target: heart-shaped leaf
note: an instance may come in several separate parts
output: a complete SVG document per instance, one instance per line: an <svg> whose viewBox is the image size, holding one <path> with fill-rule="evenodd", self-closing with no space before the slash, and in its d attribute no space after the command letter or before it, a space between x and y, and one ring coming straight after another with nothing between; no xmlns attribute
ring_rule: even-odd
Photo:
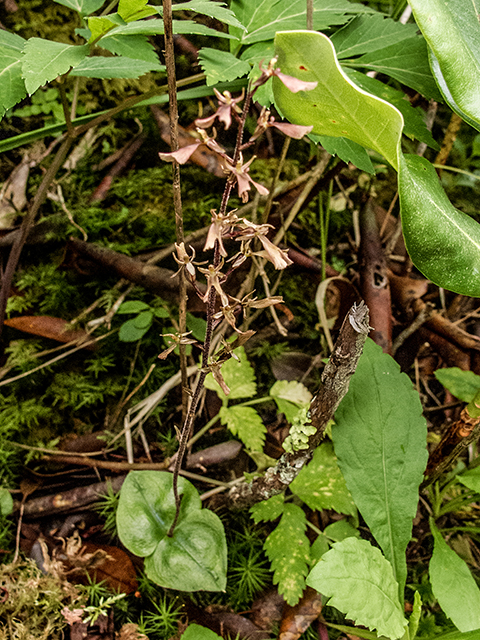
<svg viewBox="0 0 480 640"><path fill-rule="evenodd" d="M213 512L201 509L201 502L195 487L183 478L179 478L179 493L182 497L180 512L173 536L167 535L175 517L175 503L172 484L172 475L166 472L144 471L132 471L127 477L122 487L117 515L117 526L121 541L132 553L144 557L147 576L165 588L187 591L205 590L210 591L223 591L226 585L227 549L223 526L220 520Z"/></svg>

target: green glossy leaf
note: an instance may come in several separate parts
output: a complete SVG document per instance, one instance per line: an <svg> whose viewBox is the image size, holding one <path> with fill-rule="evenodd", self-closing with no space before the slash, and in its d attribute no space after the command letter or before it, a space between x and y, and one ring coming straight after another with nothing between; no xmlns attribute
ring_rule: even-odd
<svg viewBox="0 0 480 640"><path fill-rule="evenodd" d="M325 150L332 155L336 155L342 160L347 163L351 162L358 168L371 174L375 174L375 170L368 154L363 146L344 137L316 136L316 137Z"/></svg>
<svg viewBox="0 0 480 640"><path fill-rule="evenodd" d="M282 493L254 505L250 509L251 515L255 523L270 521L275 520L283 514L284 508L284 494Z"/></svg>
<svg viewBox="0 0 480 640"><path fill-rule="evenodd" d="M453 104L449 104L455 110L456 105L459 109L459 115L466 114L471 124L480 130L480 26L478 18L480 7L477 0L410 0L415 19L423 34L437 61L441 79L446 85ZM442 82L438 83L442 90Z"/></svg>
<svg viewBox="0 0 480 640"><path fill-rule="evenodd" d="M477 630L480 635L480 591L466 563L449 547L436 527L434 521L430 518L430 526L434 539L434 550L429 566L429 575L433 592L444 612L461 632Z"/></svg>
<svg viewBox="0 0 480 640"><path fill-rule="evenodd" d="M226 424L233 435L237 435L248 449L255 451L262 451L265 442L266 428L259 414L251 407L245 407L240 405L228 406L224 406L220 409L219 416L223 424Z"/></svg>
<svg viewBox="0 0 480 640"><path fill-rule="evenodd" d="M376 51L410 38L416 35L416 26L412 24L405 25L382 14L358 15L347 25L333 34L331 38L339 59L346 58Z"/></svg>
<svg viewBox="0 0 480 640"><path fill-rule="evenodd" d="M199 63L206 75L208 85L214 85L222 81L230 81L248 74L251 68L249 63L238 59L232 53L204 47L198 52Z"/></svg>
<svg viewBox="0 0 480 640"><path fill-rule="evenodd" d="M242 40L242 44L249 44L272 39L278 31L285 30L306 29L306 6L304 0L260 0L256 2L240 0L233 0L231 8L240 22L244 25L245 31L231 29L231 32ZM344 24L352 14L372 11L361 5L350 3L345 0L313 0L313 28L317 31L322 30L334 25Z"/></svg>
<svg viewBox="0 0 480 640"><path fill-rule="evenodd" d="M25 45L22 63L22 71L27 91L30 96L41 86L61 75L67 72L72 67L74 68L80 64L89 53L89 49L88 45L77 46L65 44L37 38L30 38Z"/></svg>
<svg viewBox="0 0 480 640"><path fill-rule="evenodd" d="M89 15L100 8L104 4L105 0L55 0L57 3L70 8L78 12L83 16Z"/></svg>
<svg viewBox="0 0 480 640"><path fill-rule="evenodd" d="M181 640L222 640L221 637L209 629L205 627L201 626L197 624L190 624L181 637Z"/></svg>
<svg viewBox="0 0 480 640"><path fill-rule="evenodd" d="M436 370L434 374L438 381L446 388L457 398L465 402L471 402L480 388L480 377L472 371L464 371L457 367L445 368Z"/></svg>
<svg viewBox="0 0 480 640"><path fill-rule="evenodd" d="M198 493L191 483L179 477L179 492L182 497L179 519L172 538L167 536L175 515L175 503L172 486L172 474L150 471L134 471L129 473L122 487L117 514L117 526L120 540L133 553L144 558L147 576L165 588L190 591L205 590L211 591L224 590L226 581L227 550L223 526L217 516L210 511L201 509L201 503Z"/></svg>
<svg viewBox="0 0 480 640"><path fill-rule="evenodd" d="M256 393L256 386L254 369L249 362L243 347L239 347L233 351L239 360L231 358L222 365L221 372L226 383L230 389L229 400L240 398L252 398ZM205 381L205 386L209 389L214 390L222 400L226 400L227 397L213 378L212 374L209 374Z"/></svg>
<svg viewBox="0 0 480 640"><path fill-rule="evenodd" d="M468 215L454 208L448 199L437 177L434 167L424 158L411 155L401 157L401 168L399 174L399 188L402 224L406 247L416 267L435 284L464 295L480 297L480 225Z"/></svg>
<svg viewBox="0 0 480 640"><path fill-rule="evenodd" d="M392 565L395 577L400 586L400 597L403 598L403 591L407 573L405 554L406 547L411 538L412 522L417 510L418 498L418 488L422 480L427 460L426 438L427 430L420 400L407 375L401 372L398 364L368 337L348 392L337 410L332 434L339 465L355 503L385 555Z"/></svg>
<svg viewBox="0 0 480 640"><path fill-rule="evenodd" d="M360 532L352 525L346 520L342 519L335 522L327 526L324 530L324 535L330 540L334 542L340 542L344 540L349 537L360 537Z"/></svg>
<svg viewBox="0 0 480 640"><path fill-rule="evenodd" d="M2 487L0 489L0 517L5 517L9 515L13 512L13 499L10 492L6 488Z"/></svg>
<svg viewBox="0 0 480 640"><path fill-rule="evenodd" d="M142 60L146 62L158 65L159 61L158 56L153 46L149 41L147 36L138 35L134 36L129 36L116 35L101 40L101 46L112 53L129 58Z"/></svg>
<svg viewBox="0 0 480 640"><path fill-rule="evenodd" d="M379 50L367 53L356 59L342 60L342 64L354 67L358 67L385 74L414 89L427 97L441 101L441 96L431 72L429 63L427 45L422 37L415 36Z"/></svg>
<svg viewBox="0 0 480 640"><path fill-rule="evenodd" d="M305 533L306 527L306 517L304 512L299 506L292 504L286 504L280 522L273 532L267 537L264 546L265 551L270 561L274 574L273 583L278 585L278 589L289 605L295 605L300 598L305 587L304 577L308 574L309 551L310 545Z"/></svg>
<svg viewBox="0 0 480 640"><path fill-rule="evenodd" d="M480 494L480 467L477 466L463 473L456 476L457 480L470 489Z"/></svg>
<svg viewBox="0 0 480 640"><path fill-rule="evenodd" d="M187 2L176 3L172 5L172 11L193 11L199 14L208 16L226 24L238 28L243 29L243 25L238 20L232 10L229 9L224 2L212 2L209 0L191 0Z"/></svg>
<svg viewBox="0 0 480 640"><path fill-rule="evenodd" d="M278 65L284 73L308 81L317 81L317 87L311 91L292 94L277 77L273 78L275 100L284 117L297 124L312 125L314 134L338 137L346 137L363 146L373 149L383 155L394 168L398 168L399 142L403 126L403 119L399 111L388 103L358 88L348 77L341 68L336 58L334 49L330 40L322 34L309 31L298 31L286 33L277 33L275 43Z"/></svg>
<svg viewBox="0 0 480 640"><path fill-rule="evenodd" d="M146 303L142 301L136 300L131 300L121 304L117 311L117 314L125 314L138 313L141 311L145 311L150 309L150 306Z"/></svg>
<svg viewBox="0 0 480 640"><path fill-rule="evenodd" d="M352 515L356 514L356 508L341 472L338 466L336 457L331 442L323 442L315 451L312 460L304 467L290 485L291 491L299 497L313 510L333 509L339 513Z"/></svg>
<svg viewBox="0 0 480 640"><path fill-rule="evenodd" d="M18 35L10 33L2 29L0 31L0 118L9 109L25 97L26 93L25 83L22 74L22 62L23 50L26 41Z"/></svg>
<svg viewBox="0 0 480 640"><path fill-rule="evenodd" d="M158 71L165 71L165 66L160 64L159 60L149 62L142 60L122 57L88 57L71 72L71 76L78 76L94 78L136 78L153 70Z"/></svg>
<svg viewBox="0 0 480 640"><path fill-rule="evenodd" d="M382 555L379 549L364 540L350 537L341 542L335 543L330 551L326 553L310 573L306 580L307 584L323 594L330 597L329 604L343 612L358 625L365 626L393 640L403 637L407 624L398 597L398 585L394 577L391 565Z"/></svg>
<svg viewBox="0 0 480 640"><path fill-rule="evenodd" d="M157 8L147 5L148 0L119 0L118 8L117 10L120 17L127 23L147 17L157 13Z"/></svg>

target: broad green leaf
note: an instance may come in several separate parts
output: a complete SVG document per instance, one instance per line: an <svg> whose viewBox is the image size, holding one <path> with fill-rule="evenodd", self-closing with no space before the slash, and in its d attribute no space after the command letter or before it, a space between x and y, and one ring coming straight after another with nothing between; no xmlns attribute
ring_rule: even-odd
<svg viewBox="0 0 480 640"><path fill-rule="evenodd" d="M55 0L57 3L70 8L78 12L83 16L89 15L101 7L105 2L105 0Z"/></svg>
<svg viewBox="0 0 480 640"><path fill-rule="evenodd" d="M255 451L262 451L265 440L266 428L259 414L251 407L244 407L240 405L228 406L222 406L219 413L220 418L223 424L226 424L231 432L239 437L248 449Z"/></svg>
<svg viewBox="0 0 480 640"><path fill-rule="evenodd" d="M187 10L195 12L202 15L206 15L219 21L237 28L243 29L243 25L238 20L233 12L228 8L224 2L212 2L209 0L191 0L187 2L176 3L172 5L172 11L183 11Z"/></svg>
<svg viewBox="0 0 480 640"><path fill-rule="evenodd" d="M198 56L200 65L205 73L208 85L214 85L222 81L229 81L245 75L249 73L251 68L249 63L238 59L232 54L228 52L204 47L199 52Z"/></svg>
<svg viewBox="0 0 480 640"><path fill-rule="evenodd" d="M128 320L121 325L119 332L119 340L123 342L135 342L141 339L149 329L151 325L151 319L149 324L143 324L143 327L138 325L137 318L133 318ZM152 316L152 312L143 312Z"/></svg>
<svg viewBox="0 0 480 640"><path fill-rule="evenodd" d="M412 612L409 619L408 630L409 628L409 639L414 640L418 630L419 623L421 618L422 606L422 599L419 592L415 590Z"/></svg>
<svg viewBox="0 0 480 640"><path fill-rule="evenodd" d="M305 386L297 381L290 381L282 380L276 382L271 388L269 394L276 402L280 412L284 414L287 420L292 423L297 417L299 412L299 408L309 405L313 396Z"/></svg>
<svg viewBox="0 0 480 640"><path fill-rule="evenodd" d="M224 590L226 583L227 549L222 523L213 512L201 509L201 501L194 486L183 478L179 478L179 492L182 497L179 519L172 538L167 536L175 515L175 503L172 486L172 474L152 471L132 471L127 477L122 487L117 514L117 526L120 540L132 553L145 558L146 575L165 588L192 591L202 590L213 591Z"/></svg>
<svg viewBox="0 0 480 640"><path fill-rule="evenodd" d="M120 35L102 39L101 46L114 54L124 56L128 58L139 59L149 63L158 64L159 62L158 56L153 46L149 41L147 36L138 35L134 36L122 36Z"/></svg>
<svg viewBox="0 0 480 640"><path fill-rule="evenodd" d="M205 627L201 626L197 624L190 624L181 637L181 640L223 640L216 633Z"/></svg>
<svg viewBox="0 0 480 640"><path fill-rule="evenodd" d="M330 598L329 605L335 607L344 613L358 625L365 626L392 640L396 640L404 636L406 623L398 597L398 585L394 577L391 565L382 555L379 549L364 540L350 537L341 542L335 543L330 551L326 553L310 573L306 581L308 585Z"/></svg>
<svg viewBox="0 0 480 640"><path fill-rule="evenodd" d="M284 493L273 496L268 499L253 505L250 510L251 515L255 523L275 520L283 514L284 508Z"/></svg>
<svg viewBox="0 0 480 640"><path fill-rule="evenodd" d="M121 18L127 23L147 17L157 13L157 8L147 5L148 0L119 0L118 8L117 11Z"/></svg>
<svg viewBox="0 0 480 640"><path fill-rule="evenodd" d="M158 71L165 71L165 66L160 64L159 60L152 62L147 62L143 60L129 58L121 56L121 57L88 57L71 72L71 76L80 76L94 78L136 78L153 70Z"/></svg>
<svg viewBox="0 0 480 640"><path fill-rule="evenodd" d="M319 136L315 136L326 151L332 155L336 155L342 160L347 163L351 162L358 168L371 174L375 174L375 170L368 154L363 146L344 137Z"/></svg>
<svg viewBox="0 0 480 640"><path fill-rule="evenodd" d="M30 96L41 86L79 65L89 53L89 49L88 45L77 46L55 42L38 38L30 38L26 43L24 49L24 54L22 62L22 71L27 91Z"/></svg>
<svg viewBox="0 0 480 640"><path fill-rule="evenodd" d="M360 15L356 17L347 25L333 34L331 38L339 59L346 58L376 51L410 38L416 35L417 27L412 24L405 25L379 13L367 15Z"/></svg>
<svg viewBox="0 0 480 640"><path fill-rule="evenodd" d="M401 372L398 364L368 337L348 392L336 412L332 436L340 468L356 505L393 568L394 575L399 584L402 599L407 570L405 556L406 547L411 538L412 520L416 513L418 501L418 488L422 480L427 460L426 438L427 430L420 400L407 375Z"/></svg>
<svg viewBox="0 0 480 640"><path fill-rule="evenodd" d="M471 217L453 207L439 182L434 168L427 160L418 156L408 155L401 157L401 165L399 173L399 189L403 232L407 249L416 267L434 283L457 293L480 298L480 225Z"/></svg>
<svg viewBox="0 0 480 640"><path fill-rule="evenodd" d="M18 35L10 33L2 29L0 31L0 118L9 109L25 97L26 93L25 84L22 74L22 68L21 66L24 46L26 41Z"/></svg>
<svg viewBox="0 0 480 640"><path fill-rule="evenodd" d="M245 31L230 29L231 33L242 39L242 44L249 44L272 39L278 31L285 30L306 29L306 6L304 0L261 0L257 2L240 0L233 0L231 8L240 22L244 25ZM322 30L334 25L344 24L348 19L348 14L353 14L372 11L368 8L342 0L313 0L313 28L317 31Z"/></svg>
<svg viewBox="0 0 480 640"><path fill-rule="evenodd" d="M138 313L141 311L145 311L150 309L150 306L146 303L142 301L136 300L131 300L121 304L117 311L117 314L125 314Z"/></svg>
<svg viewBox="0 0 480 640"><path fill-rule="evenodd" d="M275 43L278 65L283 73L294 76L306 81L317 81L317 87L311 91L292 94L277 77L273 78L275 100L284 117L297 124L312 125L314 134L348 138L365 147L371 148L383 155L394 168L398 168L399 142L403 126L403 119L399 111L387 102L368 93L357 87L348 77L338 64L332 42L323 34L310 31L298 31L286 33L277 33Z"/></svg>
<svg viewBox="0 0 480 640"><path fill-rule="evenodd" d="M342 519L335 522L327 526L324 530L324 535L330 540L336 542L340 542L344 540L349 537L360 537L360 532L346 520Z"/></svg>
<svg viewBox="0 0 480 640"><path fill-rule="evenodd" d="M329 549L330 545L326 536L322 534L319 534L313 543L310 548L310 566L314 566Z"/></svg>
<svg viewBox="0 0 480 640"><path fill-rule="evenodd" d="M271 563L271 567L274 572L273 584L278 584L278 590L284 597L287 603L292 606L296 604L300 598L305 587L305 577L308 572L309 552L310 544L305 534L306 524L306 517L304 512L299 506L292 504L286 504L280 522L273 532L267 537L264 546L265 551Z"/></svg>
<svg viewBox="0 0 480 640"><path fill-rule="evenodd" d="M200 341L204 340L206 332L206 322L204 318L194 316L192 313L187 312L187 318L186 320L187 328L191 333L194 338ZM167 315L162 317L168 317L168 311L164 310L167 314Z"/></svg>
<svg viewBox="0 0 480 640"><path fill-rule="evenodd" d="M436 72L436 65L431 65L441 90L444 82L448 90L448 94L444 96L451 107L463 118L466 113L469 123L480 130L480 26L478 18L480 7L477 0L410 0L415 19L434 55L438 68L438 75Z"/></svg>
<svg viewBox="0 0 480 640"><path fill-rule="evenodd" d="M342 64L354 67L359 67L388 75L428 97L441 101L441 96L431 72L429 64L427 47L425 41L422 37L415 36L397 43L354 59L342 60Z"/></svg>
<svg viewBox="0 0 480 640"><path fill-rule="evenodd" d="M430 526L434 539L434 550L429 566L429 576L433 592L444 612L461 632L477 630L480 635L480 591L466 563L449 547L436 527L433 519L431 517Z"/></svg>
<svg viewBox="0 0 480 640"><path fill-rule="evenodd" d="M0 490L0 517L5 517L11 514L13 510L13 499L10 492L6 488L2 487Z"/></svg>
<svg viewBox="0 0 480 640"><path fill-rule="evenodd" d="M118 25L117 21L114 21L113 15L103 16L99 17L95 16L88 18L88 27L90 31L90 35L89 42L91 43L95 41L117 27ZM104 46L102 41L102 44L99 46Z"/></svg>
<svg viewBox="0 0 480 640"><path fill-rule="evenodd" d="M480 388L480 377L472 371L464 371L457 367L445 368L436 370L434 374L438 381L456 397L465 402L471 402Z"/></svg>
<svg viewBox="0 0 480 640"><path fill-rule="evenodd" d="M331 442L323 442L315 451L312 460L304 467L290 485L291 491L299 497L313 510L333 509L339 513L354 515L356 511L355 505L346 485L345 480L338 466L336 457Z"/></svg>
<svg viewBox="0 0 480 640"><path fill-rule="evenodd" d="M464 485L477 493L480 493L480 467L478 466L456 476L456 479Z"/></svg>
<svg viewBox="0 0 480 640"><path fill-rule="evenodd" d="M256 386L254 369L249 362L243 347L238 347L234 352L238 360L232 357L221 366L221 373L226 383L230 389L229 400L240 398L252 398L256 393ZM213 378L212 374L209 374L204 382L207 388L215 391L224 402L227 398L216 381Z"/></svg>

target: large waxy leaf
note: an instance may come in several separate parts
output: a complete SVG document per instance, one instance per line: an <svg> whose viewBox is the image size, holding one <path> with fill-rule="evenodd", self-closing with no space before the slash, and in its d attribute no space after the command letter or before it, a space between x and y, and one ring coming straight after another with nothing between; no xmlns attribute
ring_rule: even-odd
<svg viewBox="0 0 480 640"><path fill-rule="evenodd" d="M88 45L78 46L70 45L37 38L31 38L27 42L24 48L24 54L22 62L22 71L27 91L31 96L39 87L61 75L69 71L70 68L78 66L89 53L89 49Z"/></svg>
<svg viewBox="0 0 480 640"><path fill-rule="evenodd" d="M8 110L24 98L26 94L25 83L22 76L22 69L21 65L25 40L16 34L12 34L2 29L0 32L0 118Z"/></svg>
<svg viewBox="0 0 480 640"><path fill-rule="evenodd" d="M409 0L417 23L434 55L436 64L432 64L432 70L443 93L451 108L467 119L475 127L480 130L480 26L478 18L480 7L478 0Z"/></svg>
<svg viewBox="0 0 480 640"><path fill-rule="evenodd" d="M395 640L403 636L407 624L398 597L398 585L394 577L390 563L383 557L379 549L372 546L369 542L350 536L343 541L334 544L331 550L326 553L312 570L306 580L307 584L326 596L330 596L329 604L337 608L358 624L377 630L378 634Z"/></svg>
<svg viewBox="0 0 480 640"><path fill-rule="evenodd" d="M431 518L430 525L434 540L434 549L429 568L429 575L433 592L444 612L461 632L477 630L480 636L480 591L467 565L447 544Z"/></svg>
<svg viewBox="0 0 480 640"><path fill-rule="evenodd" d="M418 156L408 155L401 158L401 167L399 173L399 189L403 232L407 249L415 265L424 275L437 285L464 295L480 297L480 225L468 215L456 209L450 202L437 178L435 170L427 160Z"/></svg>
<svg viewBox="0 0 480 640"><path fill-rule="evenodd" d="M338 512L352 515L356 514L356 508L339 467L331 443L325 442L317 448L311 461L304 467L290 485L291 491L303 500L313 510L333 509Z"/></svg>
<svg viewBox="0 0 480 640"><path fill-rule="evenodd" d="M190 482L179 477L179 492L182 496L180 514L173 536L167 536L175 515L175 504L172 486L172 474L150 471L133 471L127 477L122 487L117 515L117 524L119 536L122 542L132 553L145 558L145 567L147 576L165 588L191 591L204 590L212 591L223 590L226 584L227 552L226 542L222 523L213 512L201 509L201 502L196 490Z"/></svg>
<svg viewBox="0 0 480 640"><path fill-rule="evenodd" d="M63 5L72 9L78 12L82 15L88 15L92 13L98 9L104 4L105 0L54 0L59 4Z"/></svg>
<svg viewBox="0 0 480 640"><path fill-rule="evenodd" d="M275 100L283 115L295 124L312 125L314 134L348 138L365 147L376 150L386 158L394 167L398 169L398 148L404 120L398 110L388 103L358 88L346 75L341 68L336 57L334 48L330 40L322 34L309 31L286 32L276 34L275 42L278 65L283 72L306 81L314 81L318 83L316 88L310 91L293 94L274 76L274 90Z"/></svg>
<svg viewBox="0 0 480 640"><path fill-rule="evenodd" d="M88 57L71 72L71 76L80 76L94 78L137 78L152 70L159 71L165 71L165 66L160 64L159 60L152 62L147 62L143 60L129 58L123 56L119 57Z"/></svg>
<svg viewBox="0 0 480 640"><path fill-rule="evenodd" d="M418 501L418 488L422 480L427 460L426 439L427 431L420 401L407 375L401 372L398 364L368 337L348 392L337 410L332 434L339 465L356 505L391 564L400 589L402 599L406 575L405 549L411 537L412 521L416 513Z"/></svg>

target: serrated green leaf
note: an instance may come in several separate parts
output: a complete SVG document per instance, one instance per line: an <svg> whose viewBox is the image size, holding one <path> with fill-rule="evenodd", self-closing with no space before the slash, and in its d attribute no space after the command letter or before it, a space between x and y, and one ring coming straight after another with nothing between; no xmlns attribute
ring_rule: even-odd
<svg viewBox="0 0 480 640"><path fill-rule="evenodd" d="M104 4L105 0L55 0L57 3L70 8L78 12L83 16L89 15L98 9Z"/></svg>
<svg viewBox="0 0 480 640"><path fill-rule="evenodd" d="M251 68L249 63L238 59L232 53L204 47L199 52L198 56L200 65L205 73L208 85L214 85L222 81L230 81L248 74Z"/></svg>
<svg viewBox="0 0 480 640"><path fill-rule="evenodd" d="M222 365L221 373L226 383L230 389L229 400L240 398L252 398L256 393L256 386L254 369L249 362L243 347L240 347L234 350L234 354L240 359L231 358ZM206 377L205 384L206 388L214 390L223 401L227 398L216 381L213 378L212 373Z"/></svg>
<svg viewBox="0 0 480 640"><path fill-rule="evenodd" d="M473 491L480 494L480 467L478 466L456 476L456 479L464 485Z"/></svg>
<svg viewBox="0 0 480 640"><path fill-rule="evenodd" d="M134 59L139 59L150 63L159 64L158 56L153 46L149 41L147 36L140 35L132 36L125 36L120 35L102 39L100 46L114 54L123 56Z"/></svg>
<svg viewBox="0 0 480 640"><path fill-rule="evenodd" d="M131 22L125 25L118 26L107 33L105 37L110 37L120 35L160 35L164 33L164 27L163 20L159 19L145 20L147 21ZM176 34L190 34L212 36L230 39L235 38L229 34L221 32L190 20L173 20L173 32Z"/></svg>
<svg viewBox="0 0 480 640"><path fill-rule="evenodd" d="M466 563L449 547L436 527L433 519L431 517L430 526L434 539L434 550L429 566L429 576L433 592L444 612L461 632L466 632L476 630L480 633L480 591Z"/></svg>
<svg viewBox="0 0 480 640"><path fill-rule="evenodd" d="M329 604L343 612L358 625L365 626L393 640L403 637L407 624L398 597L398 584L394 577L391 565L382 555L380 550L364 540L350 537L342 542L335 543L330 551L326 553L310 573L306 580L307 584L323 594L330 597Z"/></svg>
<svg viewBox="0 0 480 640"><path fill-rule="evenodd" d="M457 293L480 298L480 225L471 217L453 207L439 182L434 168L426 159L412 155L401 156L401 168L399 174L399 189L401 209L402 226L406 247L416 267L434 283Z"/></svg>
<svg viewBox="0 0 480 640"><path fill-rule="evenodd" d="M428 456L426 446L427 429L419 398L408 376L400 371L399 365L368 337L363 352L347 393L337 410L332 435L340 468L356 505L391 564L400 588L400 598L402 598L406 577L405 549L411 537L412 523L418 505L418 488L422 480Z"/></svg>
<svg viewBox="0 0 480 640"><path fill-rule="evenodd" d="M88 45L77 46L55 42L38 38L30 38L26 43L24 49L24 55L22 61L22 72L25 82L27 92L31 95L41 86L79 65L89 53L89 49Z"/></svg>
<svg viewBox="0 0 480 640"><path fill-rule="evenodd" d="M253 505L250 509L251 516L256 524L263 522L275 520L283 514L284 506L284 493L278 494L268 499Z"/></svg>
<svg viewBox="0 0 480 640"><path fill-rule="evenodd" d="M457 367L445 368L436 370L434 374L438 381L456 397L465 402L471 402L480 388L480 376L476 375L473 371L464 371Z"/></svg>
<svg viewBox="0 0 480 640"><path fill-rule="evenodd" d="M296 124L313 125L313 134L337 137L346 137L363 146L373 149L383 155L394 168L398 168L399 143L403 126L403 119L399 111L388 103L356 87L339 65L331 41L323 34L310 31L276 33L275 44L279 67L283 73L297 77L304 81L317 81L317 88L307 92L291 93L278 78L273 77L273 86L276 103L283 115Z"/></svg>
<svg viewBox="0 0 480 640"><path fill-rule="evenodd" d="M353 141L343 137L319 136L314 136L326 151L332 155L336 155L342 160L347 163L351 162L358 168L371 174L375 174L375 170L368 154L364 147Z"/></svg>
<svg viewBox="0 0 480 640"><path fill-rule="evenodd" d="M239 437L247 448L256 451L261 451L265 442L266 428L259 414L251 407L245 407L238 405L228 407L222 406L219 413L220 418L223 424L226 424L231 432Z"/></svg>
<svg viewBox="0 0 480 640"><path fill-rule="evenodd" d="M343 476L338 466L331 442L323 442L315 451L312 459L300 472L290 485L290 490L303 500L310 508L315 510L332 509L340 513L351 515L356 514L356 508Z"/></svg>
<svg viewBox="0 0 480 640"><path fill-rule="evenodd" d="M284 597L287 603L292 606L296 604L300 598L305 587L305 577L308 573L309 551L310 544L305 534L306 524L306 515L299 506L292 504L286 504L279 524L276 528L267 538L264 545L265 551L270 561L274 574L273 583L278 585L278 590Z"/></svg>
<svg viewBox="0 0 480 640"><path fill-rule="evenodd" d="M26 41L18 35L10 33L2 29L0 32L0 118L9 109L25 97L26 93L25 83L22 74L22 62L23 50Z"/></svg>
<svg viewBox="0 0 480 640"><path fill-rule="evenodd" d="M157 8L147 5L148 0L119 0L118 9L118 13L123 20L127 23L147 17L157 13Z"/></svg>
<svg viewBox="0 0 480 640"><path fill-rule="evenodd" d="M117 311L117 314L123 314L138 313L141 311L145 311L150 309L150 306L146 303L142 301L136 300L131 300L121 304Z"/></svg>
<svg viewBox="0 0 480 640"><path fill-rule="evenodd" d="M226 6L224 2L212 2L209 0L189 0L191 1L177 3L172 5L172 11L183 11L187 10L195 12L202 15L206 15L219 21L237 28L243 29L243 25L238 20L233 12L228 8Z"/></svg>
<svg viewBox="0 0 480 640"><path fill-rule="evenodd" d="M197 624L190 624L181 637L181 640L222 640L221 637L209 629L205 627L201 626Z"/></svg>
<svg viewBox="0 0 480 640"><path fill-rule="evenodd" d="M96 78L137 78L151 71L164 71L166 67L157 60L153 62L148 62L138 59L132 59L123 56L119 57L88 57L71 72L71 76L78 76Z"/></svg>
<svg viewBox="0 0 480 640"><path fill-rule="evenodd" d="M346 58L376 51L410 38L416 35L416 26L412 24L405 25L382 14L360 15L356 17L344 27L340 29L332 35L331 40L334 44L338 59Z"/></svg>
<svg viewBox="0 0 480 640"><path fill-rule="evenodd" d="M89 42L91 43L97 40L108 33L119 25L112 15L107 16L101 16L99 17L95 16L88 18L88 27L90 31L90 35ZM104 47L103 42L100 46Z"/></svg>
<svg viewBox="0 0 480 640"><path fill-rule="evenodd" d="M438 68L438 75L434 64L432 68L441 89L443 81L448 88L448 94L444 94L451 107L462 117L466 114L468 122L480 131L480 89L479 85L480 71L480 27L478 19L480 8L477 1L467 2L463 0L410 0L415 19L434 55Z"/></svg>
<svg viewBox="0 0 480 640"><path fill-rule="evenodd" d="M2 487L0 489L0 517L4 518L9 515L13 512L13 499L10 492L6 488Z"/></svg>
<svg viewBox="0 0 480 640"><path fill-rule="evenodd" d="M202 590L215 591L224 590L226 584L227 550L223 526L218 517L210 511L201 509L201 501L195 488L183 478L179 478L179 492L182 498L178 523L172 537L167 536L175 515L175 503L172 486L172 474L150 471L134 471L129 473L122 487L117 514L117 526L120 540L132 553L144 557L147 576L165 588L193 591Z"/></svg>
<svg viewBox="0 0 480 640"><path fill-rule="evenodd" d="M363 68L379 73L383 73L416 90L426 97L441 101L441 96L431 72L428 57L427 45L422 37L415 36L371 53L367 53L358 58L341 61L343 65Z"/></svg>
<svg viewBox="0 0 480 640"><path fill-rule="evenodd" d="M360 532L354 527L345 519L341 519L327 526L324 530L324 535L330 540L336 542L340 542L344 540L349 537L360 537Z"/></svg>
<svg viewBox="0 0 480 640"><path fill-rule="evenodd" d="M230 6L241 24L245 27L244 31L233 28L231 32L242 40L242 44L249 44L272 39L278 31L287 30L306 29L306 7L303 0L259 0L259 2L245 2L241 0L233 0ZM334 25L344 24L352 14L372 11L368 8L350 3L344 0L313 0L313 29L319 31Z"/></svg>

